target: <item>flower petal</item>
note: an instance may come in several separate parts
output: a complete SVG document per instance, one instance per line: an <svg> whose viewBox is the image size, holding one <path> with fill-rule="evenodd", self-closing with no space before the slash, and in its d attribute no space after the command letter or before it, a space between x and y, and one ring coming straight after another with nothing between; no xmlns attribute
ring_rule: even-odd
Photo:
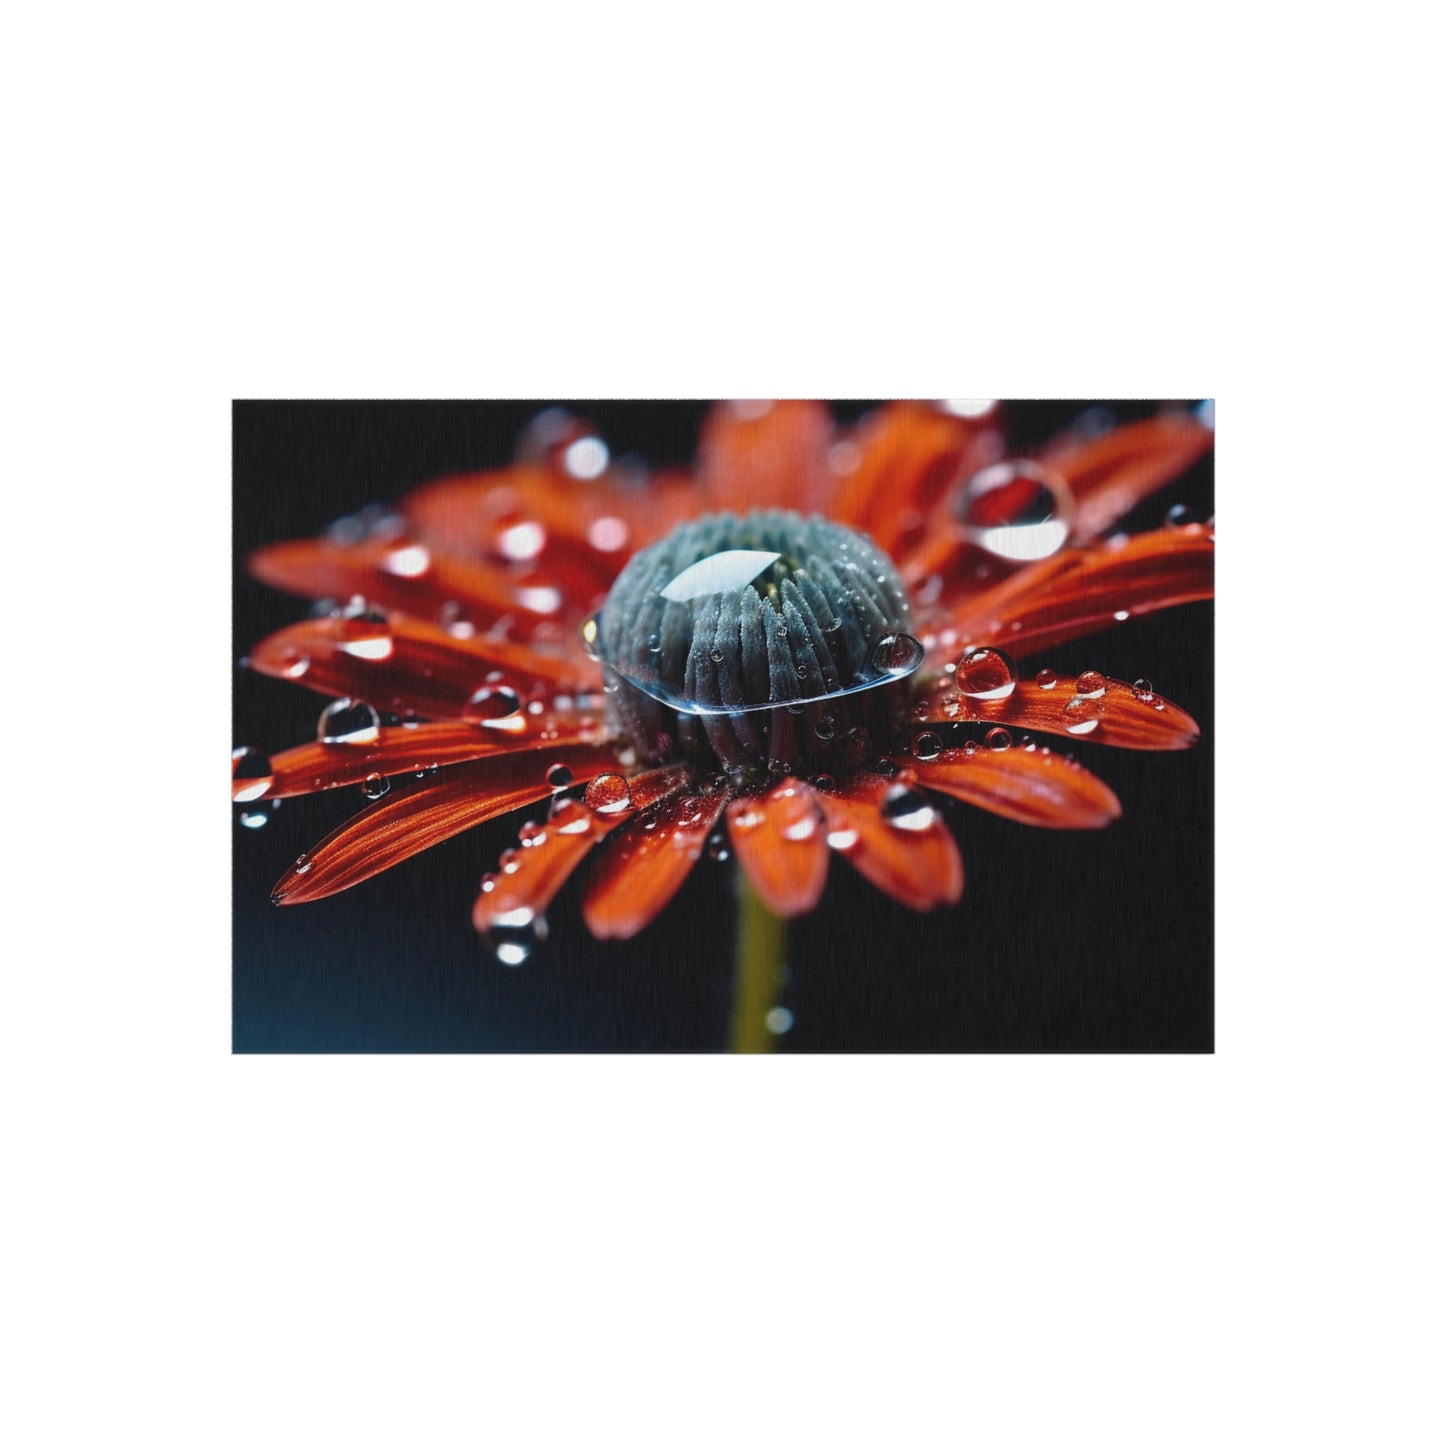
<svg viewBox="0 0 1445 1445"><path fill-rule="evenodd" d="M1197 524L1143 533L1116 543L1095 543L1085 549L1070 549L1028 567L995 588L957 602L946 621L923 639L932 659L951 660L962 645L994 645L1021 657L1168 606L1209 599L1213 595L1214 545L1212 528Z"/></svg>
<svg viewBox="0 0 1445 1445"><path fill-rule="evenodd" d="M789 780L762 796L738 798L727 807L728 829L739 861L762 902L772 912L787 919L811 912L820 900L827 881L829 857L817 796L808 784Z"/></svg>
<svg viewBox="0 0 1445 1445"><path fill-rule="evenodd" d="M897 401L869 416L830 455L830 467L841 479L828 510L833 519L868 533L882 549L897 558L919 539L926 516L952 481L997 459L1003 443L992 413L974 420L949 413L930 404Z"/></svg>
<svg viewBox="0 0 1445 1445"><path fill-rule="evenodd" d="M382 710L434 717L458 717L481 686L510 686L521 694L594 691L601 686L600 669L584 654L552 650L489 637L460 638L431 623L393 615L387 637L380 646L364 645L360 654L331 619L314 619L288 627L263 640L249 655L246 665L266 675L294 681L329 695L364 698Z"/></svg>
<svg viewBox="0 0 1445 1445"><path fill-rule="evenodd" d="M946 750L917 770L919 786L945 793L996 814L1025 824L1056 829L1087 829L1104 827L1123 812L1116 796L1106 784L1078 764L1045 749L1015 746L998 752L984 746L972 752L962 748Z"/></svg>
<svg viewBox="0 0 1445 1445"><path fill-rule="evenodd" d="M485 757L527 752L564 743L602 744L611 741L606 723L598 714L553 713L535 717L521 712L493 721L424 723L379 729L374 744L308 743L271 756L272 783L258 794L255 780L233 779L233 801L297 796L362 782L374 774L387 776L448 766Z"/></svg>
<svg viewBox="0 0 1445 1445"><path fill-rule="evenodd" d="M984 722L1060 735L1072 735L1109 746L1140 750L1182 750L1193 746L1200 736L1198 724L1183 709L1150 691L1138 690L1117 679L1104 679L1104 697L1077 702L1077 678L1062 676L1047 689L1034 682L1019 682L1011 696L1000 701L983 701L965 696L953 687L933 693L918 721L935 723Z"/></svg>
<svg viewBox="0 0 1445 1445"><path fill-rule="evenodd" d="M523 633L541 624L560 623L565 630L575 630L594 600L595 586L587 586L586 595L569 595L556 580L530 564L523 570L479 562L412 537L372 538L342 544L325 538L278 543L252 554L247 563L251 576L269 585L314 599L362 595L373 604L417 618L437 618L445 608L459 606L475 624L487 625L505 616Z"/></svg>
<svg viewBox="0 0 1445 1445"><path fill-rule="evenodd" d="M700 856L710 832L722 811L726 796L689 793L660 805L652 828L643 827L644 819L636 818L617 837L590 876L583 906L584 921L598 939L628 939L644 929L672 898Z"/></svg>
<svg viewBox="0 0 1445 1445"><path fill-rule="evenodd" d="M964 868L954 838L934 808L900 782L891 781L876 774L861 774L840 791L818 791L817 798L825 816L828 846L841 853L858 872L900 904L919 911L957 902L964 888Z"/></svg>
<svg viewBox="0 0 1445 1445"><path fill-rule="evenodd" d="M564 798L554 807L551 818L526 840L527 845L515 850L499 872L488 876L473 908L473 923L479 932L486 932L511 915L539 916L591 849L616 828L658 802L677 794L687 783L688 773L684 767L669 767L632 779L629 806L611 815L594 810L577 798Z"/></svg>
<svg viewBox="0 0 1445 1445"><path fill-rule="evenodd" d="M285 905L312 901L347 889L430 847L486 821L549 796L555 789L547 781L547 771L558 764L568 769L575 780L590 779L616 765L611 749L569 745L523 755L486 759L449 768L433 786L412 789L370 807L334 831L294 865L272 891L272 902Z"/></svg>
<svg viewBox="0 0 1445 1445"><path fill-rule="evenodd" d="M827 408L815 401L783 401L765 402L724 402L713 408L703 424L698 453L698 475L713 507L743 513L754 508L777 508L808 513L823 505L828 447L834 426Z"/></svg>
<svg viewBox="0 0 1445 1445"><path fill-rule="evenodd" d="M1081 441L1066 438L1049 449L1040 459L1066 478L1078 506L1072 532L1075 541L1088 540L1105 532L1142 500L1184 472L1212 448L1214 431L1188 414L1166 414L1145 421L1116 427L1096 437Z"/></svg>

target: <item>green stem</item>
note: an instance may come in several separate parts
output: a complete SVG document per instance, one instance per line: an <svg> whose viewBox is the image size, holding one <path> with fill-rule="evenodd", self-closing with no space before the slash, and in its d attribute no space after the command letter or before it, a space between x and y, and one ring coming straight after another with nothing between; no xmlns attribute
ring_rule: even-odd
<svg viewBox="0 0 1445 1445"><path fill-rule="evenodd" d="M787 922L764 908L740 867L736 869L738 897L737 947L730 1050L739 1053L767 1053L773 1049L777 1036L767 1027L767 1015L776 1002L785 971Z"/></svg>

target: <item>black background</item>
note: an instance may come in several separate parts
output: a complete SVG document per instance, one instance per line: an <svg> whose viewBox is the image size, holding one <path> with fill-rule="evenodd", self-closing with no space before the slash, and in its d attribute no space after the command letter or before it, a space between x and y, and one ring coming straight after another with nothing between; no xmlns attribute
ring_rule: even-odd
<svg viewBox="0 0 1445 1445"><path fill-rule="evenodd" d="M797 1020L780 1051L1209 1051L1213 1046L1213 605L1198 604L1159 613L1029 659L1020 671L1097 669L1128 681L1143 675L1200 721L1203 740L1189 754L1134 753L1060 740L1119 793L1125 817L1101 833L1036 830L940 799L964 855L967 883L961 905L920 916L895 905L836 858L822 905L789 929L790 979L782 999ZM274 909L268 893L289 864L364 803L356 789L285 801L263 830L233 825L233 1045L236 1051L712 1050L725 1046L731 986L732 864L704 860L652 927L627 944L599 944L584 930L579 908L585 865L549 908L550 939L523 967L501 966L473 933L469 915L479 878L514 841L524 814L497 820L416 857L355 889L307 906ZM233 669L252 642L308 613L308 603L252 583L242 563L262 543L315 534L331 520L445 474L506 464L520 431L545 403L237 403L234 409L234 626L232 644L234 742L276 751L311 738L324 698L301 687ZM596 422L615 455L634 453L657 465L688 462L706 405L674 402L561 404ZM1037 447L1094 403L1011 403L1006 411L1012 451ZM1211 458L1127 518L1129 532L1160 524L1174 502L1213 515ZM1121 422L1154 413L1153 403L1104 403ZM855 402L833 406L845 422L869 409Z"/></svg>

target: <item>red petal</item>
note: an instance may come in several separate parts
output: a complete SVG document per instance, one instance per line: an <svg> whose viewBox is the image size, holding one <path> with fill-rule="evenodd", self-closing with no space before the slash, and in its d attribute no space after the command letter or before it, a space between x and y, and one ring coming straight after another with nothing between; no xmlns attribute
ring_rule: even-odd
<svg viewBox="0 0 1445 1445"><path fill-rule="evenodd" d="M309 902L347 889L430 847L490 819L548 797L554 790L545 777L554 765L565 766L579 782L617 766L611 750L572 745L532 753L461 764L447 771L435 785L410 790L370 807L331 833L277 883L271 898L277 904Z"/></svg>
<svg viewBox="0 0 1445 1445"><path fill-rule="evenodd" d="M804 915L817 906L826 885L829 860L820 810L813 789L804 783L789 780L761 797L738 798L727 807L728 827L739 861L763 904L774 913L784 918Z"/></svg>
<svg viewBox="0 0 1445 1445"><path fill-rule="evenodd" d="M315 619L288 627L261 642L250 654L247 664L266 675L295 681L328 695L364 698L382 710L436 717L458 717L474 693L484 685L510 686L522 694L598 690L601 673L589 658L547 652L542 646L478 637L461 639L432 624L395 616L390 619L391 652L385 656L353 654L334 619ZM500 671L504 677L489 685L489 674Z"/></svg>
<svg viewBox="0 0 1445 1445"><path fill-rule="evenodd" d="M673 766L631 780L629 807L610 815L597 812L578 799L561 799L548 822L528 840L528 845L517 849L502 870L486 880L473 908L473 923L480 933L490 930L508 914L528 913L529 919L542 913L590 850L617 827L658 802L679 792L687 783L687 769Z"/></svg>
<svg viewBox="0 0 1445 1445"><path fill-rule="evenodd" d="M1066 712L1078 697L1075 677L1062 676L1048 690L1033 682L1019 682L1012 696L1000 701L981 701L964 696L952 687L935 692L925 705L927 711L919 721L945 724L957 722L987 722L1060 735L1075 735L1093 743L1138 750L1182 750L1193 746L1199 739L1199 725L1183 709L1152 692L1137 694L1130 685L1115 679L1105 679L1105 695L1081 713L1079 705Z"/></svg>
<svg viewBox="0 0 1445 1445"><path fill-rule="evenodd" d="M1040 459L1065 477L1079 506L1072 531L1075 540L1086 540L1104 533L1142 500L1184 472L1212 447L1214 432L1189 415L1174 414L1118 427L1087 441L1062 440Z"/></svg>
<svg viewBox="0 0 1445 1445"><path fill-rule="evenodd" d="M924 639L932 657L951 661L962 646L989 644L1021 657L1162 608L1213 597L1214 533L1199 524L1144 533L1119 543L1097 543L1086 549L1070 549L1023 569L1001 585L957 603L945 626Z"/></svg>
<svg viewBox="0 0 1445 1445"><path fill-rule="evenodd" d="M984 746L971 753L964 749L947 749L931 762L916 766L919 786L953 795L978 807L1022 823L1057 829L1086 829L1103 827L1120 816L1122 809L1112 790L1081 766L1047 750L1015 746L998 752Z"/></svg>
<svg viewBox="0 0 1445 1445"><path fill-rule="evenodd" d="M833 450L831 466L841 478L828 513L836 520L865 532L889 554L897 558L918 539L927 514L952 481L997 459L1002 444L993 419L965 419L920 402L891 403L863 421L850 437Z"/></svg>
<svg viewBox="0 0 1445 1445"><path fill-rule="evenodd" d="M233 779L233 802L239 793L247 802L255 797L284 798L359 783L376 773L389 776L495 756L526 752L567 743L601 744L611 741L604 721L593 713L583 723L576 714L553 714L534 717L521 713L492 722L440 722L379 729L375 744L308 743L271 756L273 783L258 795L255 780Z"/></svg>
<svg viewBox="0 0 1445 1445"><path fill-rule="evenodd" d="M883 812L890 799L906 801L907 788L874 774L862 774L841 790L816 794L825 816L828 844L843 855L868 880L899 903L919 911L959 901L964 887L964 869L954 838L935 811L920 800L918 809L904 815L909 826L890 820Z"/></svg>
<svg viewBox="0 0 1445 1445"><path fill-rule="evenodd" d="M773 402L725 402L713 408L704 423L699 444L698 473L713 507L741 512L763 507L809 512L823 506L828 448L834 427L827 408L815 401L777 401Z"/></svg>
<svg viewBox="0 0 1445 1445"><path fill-rule="evenodd" d="M599 939L627 939L644 929L673 897L702 852L709 833L722 811L725 796L688 794L660 805L652 829L643 828L644 819L635 819L615 840L591 874L582 910L589 930Z"/></svg>
<svg viewBox="0 0 1445 1445"><path fill-rule="evenodd" d="M450 605L459 605L474 623L486 625L506 615L524 632L544 623L559 623L565 631L575 629L594 600L595 586L588 584L583 594L568 595L558 578L547 576L531 563L523 570L471 560L412 538L391 539L371 538L347 545L322 539L287 542L264 548L247 559L251 575L268 585L315 599L360 595L383 609L403 612L415 618L435 619Z"/></svg>

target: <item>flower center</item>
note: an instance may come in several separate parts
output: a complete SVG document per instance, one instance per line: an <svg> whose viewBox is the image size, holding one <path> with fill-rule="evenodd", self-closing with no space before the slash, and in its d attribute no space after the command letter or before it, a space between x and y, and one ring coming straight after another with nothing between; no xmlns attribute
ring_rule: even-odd
<svg viewBox="0 0 1445 1445"><path fill-rule="evenodd" d="M906 709L904 681L923 662L923 647L909 634L909 601L893 564L869 539L835 524L782 511L714 515L681 525L664 539L635 555L619 575L601 611L583 631L603 670L615 720L644 760L686 758L705 770L725 771L735 786L758 786L777 773L844 774L886 749Z"/></svg>

